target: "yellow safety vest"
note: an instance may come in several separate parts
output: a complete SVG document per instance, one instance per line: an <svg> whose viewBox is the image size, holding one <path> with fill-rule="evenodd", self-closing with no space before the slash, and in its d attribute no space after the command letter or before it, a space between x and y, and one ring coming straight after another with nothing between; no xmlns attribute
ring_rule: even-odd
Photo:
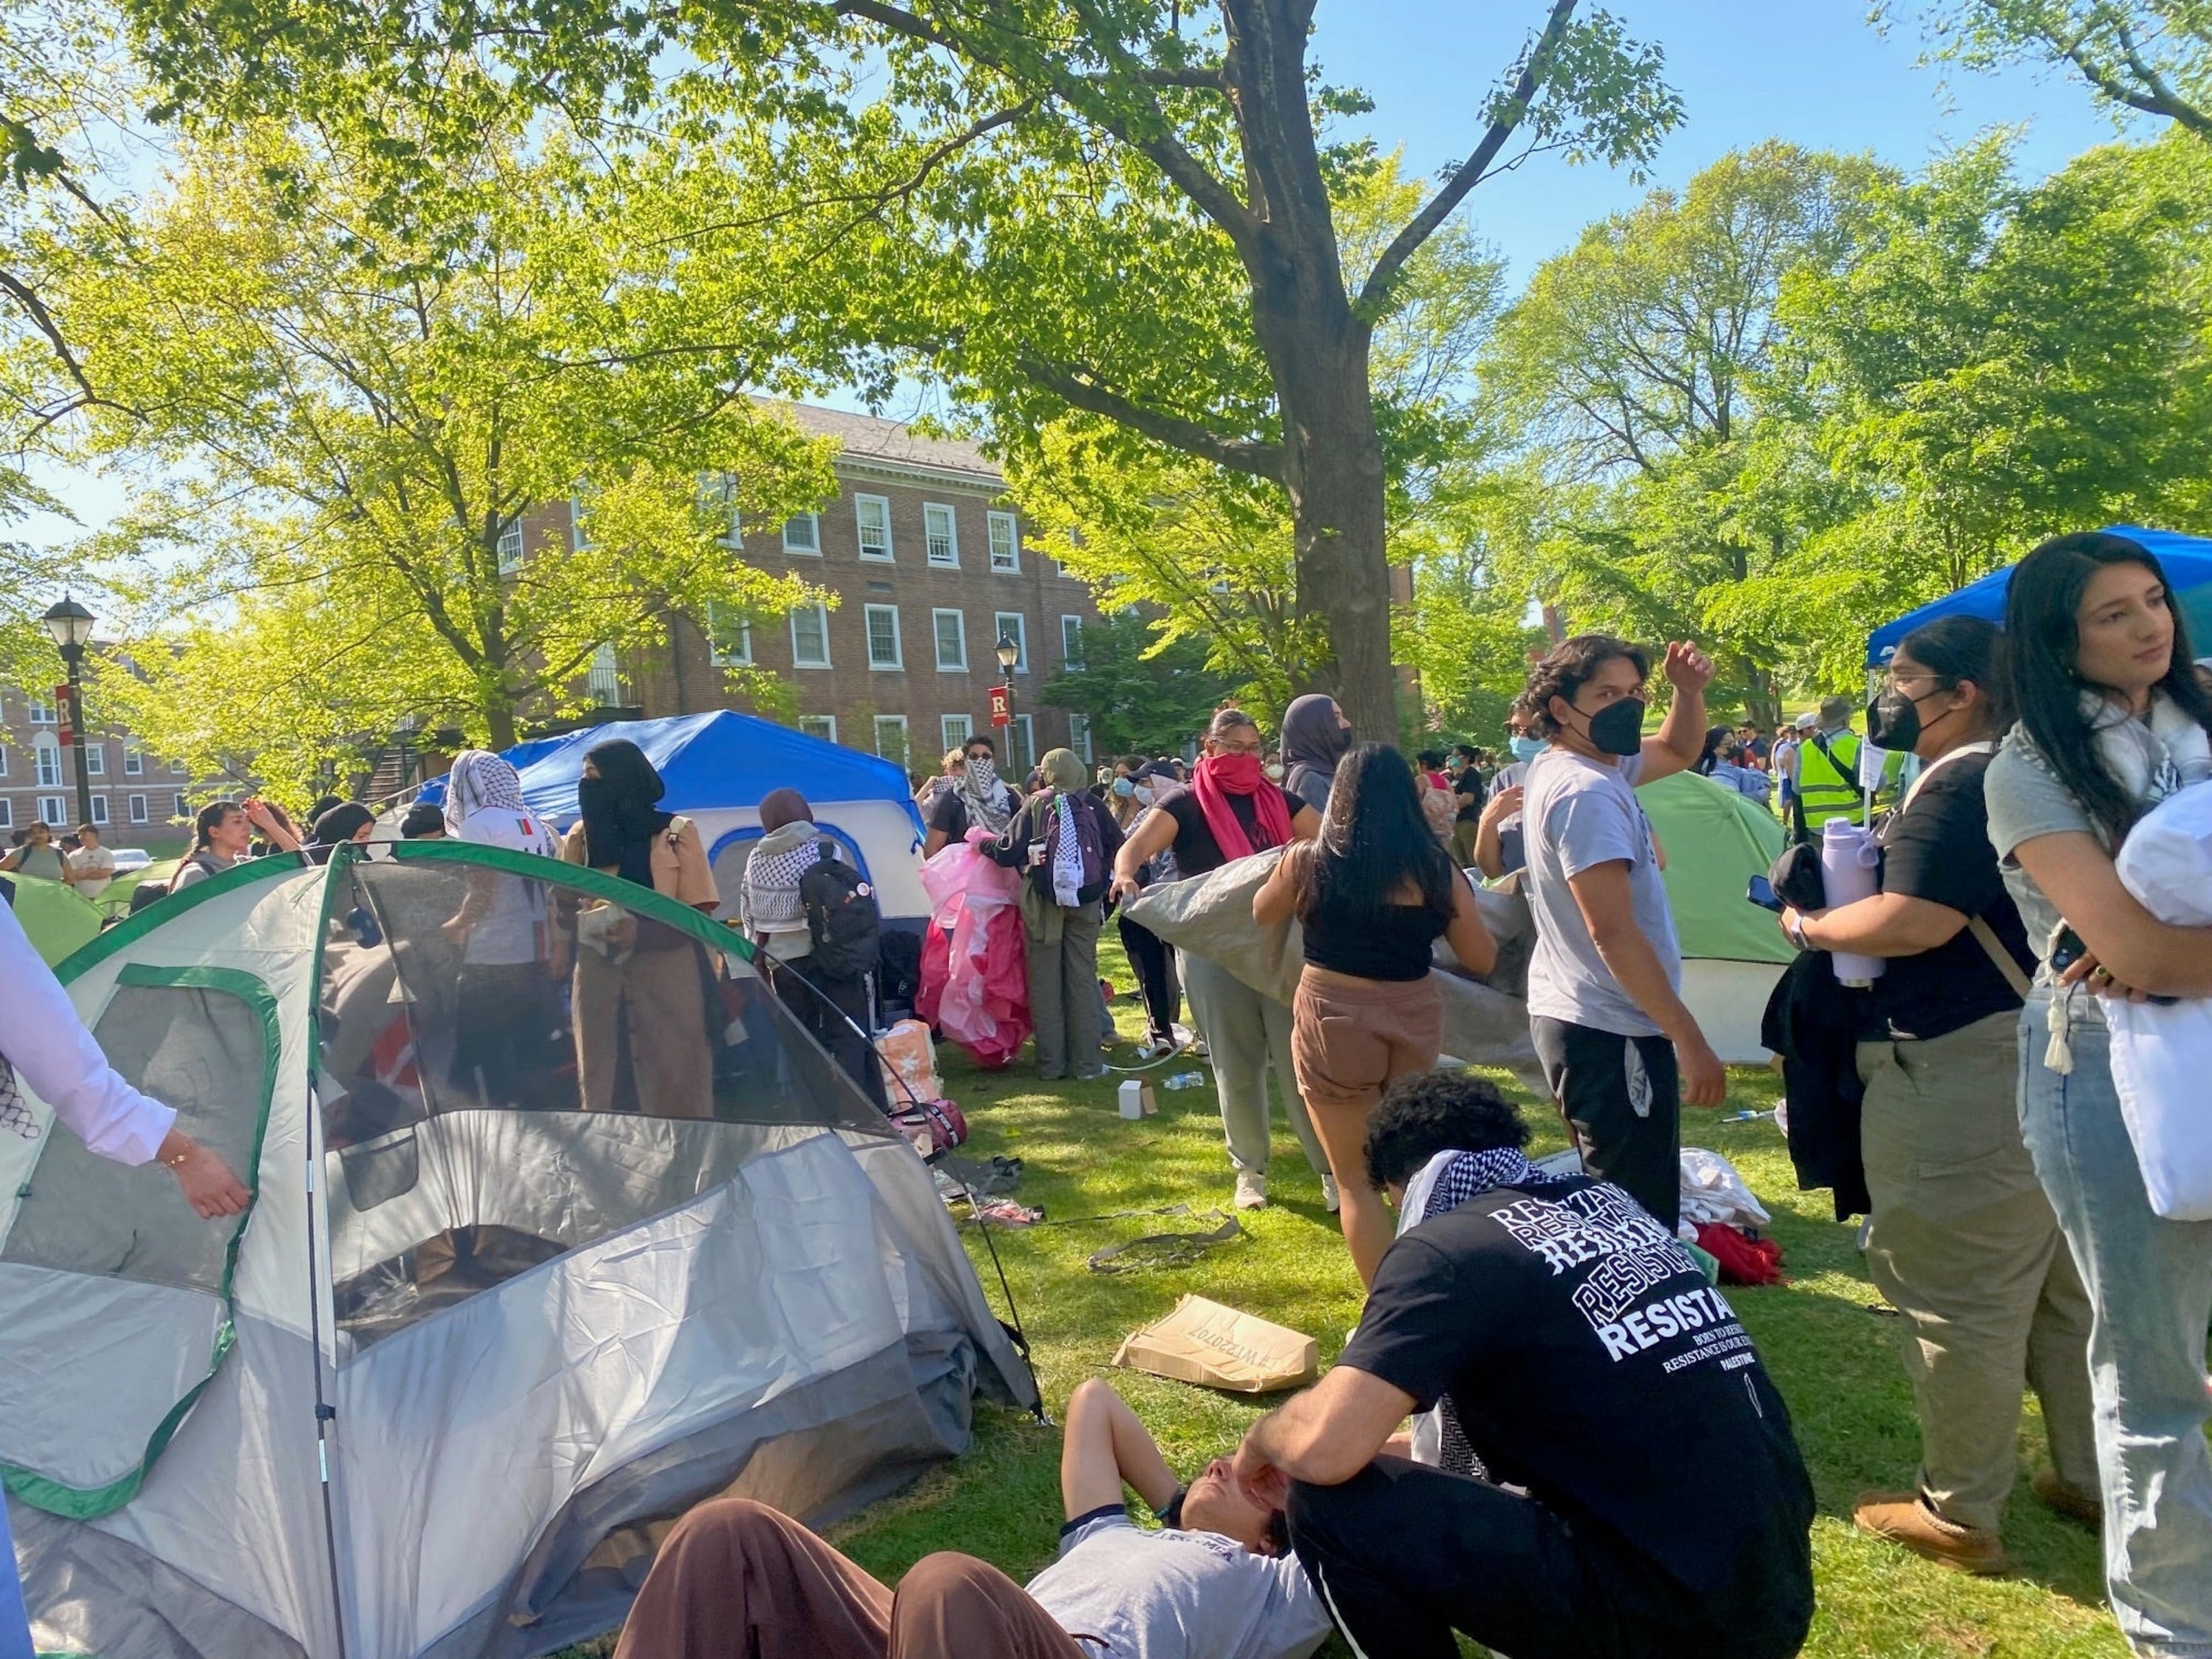
<svg viewBox="0 0 2212 1659"><path fill-rule="evenodd" d="M1826 753L1809 733L1799 741L1796 751L1796 778L1794 789L1806 830L1815 832L1830 818L1856 816L1861 811L1863 793L1858 778L1861 739L1857 733L1845 730L1831 734L1820 734L1820 741L1826 746Z"/></svg>

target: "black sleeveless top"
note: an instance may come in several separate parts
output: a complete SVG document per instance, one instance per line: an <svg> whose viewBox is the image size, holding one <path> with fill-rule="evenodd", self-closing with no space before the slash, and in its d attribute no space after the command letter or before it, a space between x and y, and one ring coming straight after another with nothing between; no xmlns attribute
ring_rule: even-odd
<svg viewBox="0 0 2212 1659"><path fill-rule="evenodd" d="M1416 981L1426 976L1431 965L1431 945L1444 933L1447 923L1424 905L1392 903L1376 910L1353 911L1337 903L1320 906L1304 926L1304 958L1311 965L1355 977L1385 982Z"/></svg>

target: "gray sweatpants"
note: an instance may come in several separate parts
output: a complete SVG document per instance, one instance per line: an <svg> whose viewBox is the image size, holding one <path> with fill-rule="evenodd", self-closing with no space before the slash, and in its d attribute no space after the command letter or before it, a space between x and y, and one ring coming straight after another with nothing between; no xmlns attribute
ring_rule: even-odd
<svg viewBox="0 0 2212 1659"><path fill-rule="evenodd" d="M1232 1164L1237 1170L1266 1174L1270 1160L1269 1072L1273 1072L1292 1127L1315 1174L1326 1175L1330 1167L1296 1083L1291 1053L1292 1014L1289 1006L1252 989L1223 967L1204 958L1185 953L1182 959L1186 993L1209 1048L1222 1121Z"/></svg>

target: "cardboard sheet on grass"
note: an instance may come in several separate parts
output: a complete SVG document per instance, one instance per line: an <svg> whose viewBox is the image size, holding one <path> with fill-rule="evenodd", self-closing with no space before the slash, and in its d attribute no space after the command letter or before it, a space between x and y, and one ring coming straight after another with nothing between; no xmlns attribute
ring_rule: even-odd
<svg viewBox="0 0 2212 1659"><path fill-rule="evenodd" d="M1253 922L1251 900L1282 854L1275 848L1204 875L1149 888L1125 908L1129 917L1176 948L1215 962L1245 984L1286 1005L1293 999L1303 963L1302 929L1296 921L1267 928ZM1492 974L1480 980L1464 973L1441 940L1435 948L1437 981L1443 997L1443 1050L1464 1061L1541 1076L1530 1038L1525 1000L1528 966L1536 938L1528 903L1516 893L1495 890L1477 890L1477 908L1500 950Z"/></svg>
<svg viewBox="0 0 2212 1659"><path fill-rule="evenodd" d="M1198 1296L1186 1294L1169 1315L1139 1329L1127 1338L1112 1362L1116 1366L1232 1392L1259 1394L1297 1388L1313 1381L1317 1374L1317 1344L1315 1339Z"/></svg>

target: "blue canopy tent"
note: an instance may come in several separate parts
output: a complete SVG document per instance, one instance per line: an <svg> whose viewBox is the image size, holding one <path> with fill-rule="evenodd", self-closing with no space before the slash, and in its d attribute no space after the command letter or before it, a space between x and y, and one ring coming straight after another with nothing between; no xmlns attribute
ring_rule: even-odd
<svg viewBox="0 0 2212 1659"><path fill-rule="evenodd" d="M911 799L908 777L900 765L746 714L718 711L700 714L604 724L521 744L502 752L520 774L525 800L549 823L565 830L578 817L577 787L586 752L603 743L626 738L640 747L661 775L666 791L660 806L696 822L729 911L750 844L759 837L758 805L775 787L794 787L807 798L820 827L848 848L856 864L876 886L884 917L902 920L926 917L929 907L918 878L917 850L923 826ZM444 780L426 785L421 799L442 803Z"/></svg>
<svg viewBox="0 0 2212 1659"><path fill-rule="evenodd" d="M2201 655L2212 652L2212 539L2126 525L2111 526L2106 532L2136 541L2158 558L2166 573L2177 608L2185 619L2192 649ZM1875 629L1869 637L1867 659L1869 668L1883 668L1902 639L1918 626L1948 615L1979 617L2002 625L2012 568L2008 565Z"/></svg>

